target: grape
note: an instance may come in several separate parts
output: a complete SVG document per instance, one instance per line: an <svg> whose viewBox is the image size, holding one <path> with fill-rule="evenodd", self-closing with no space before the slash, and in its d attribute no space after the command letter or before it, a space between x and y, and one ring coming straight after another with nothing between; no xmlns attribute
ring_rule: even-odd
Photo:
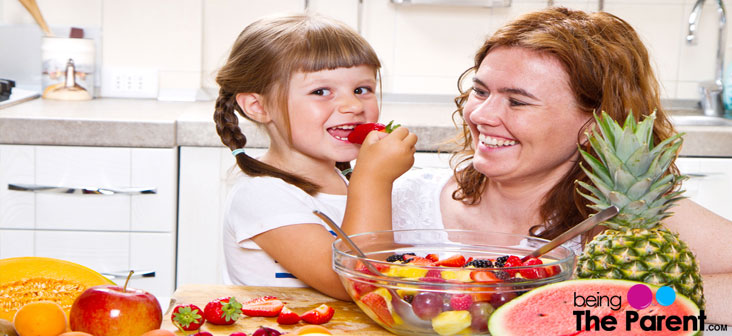
<svg viewBox="0 0 732 336"><path fill-rule="evenodd" d="M275 329L270 328L266 327L261 327L255 331L252 335L253 336L280 336L281 332Z"/></svg>
<svg viewBox="0 0 732 336"><path fill-rule="evenodd" d="M471 304L468 310L471 315L471 329L476 332L484 332L488 330L488 326L487 325L488 319L494 310L493 306L486 302L475 302Z"/></svg>
<svg viewBox="0 0 732 336"><path fill-rule="evenodd" d="M437 293L431 292L418 292L414 297L412 303L412 307L415 314L420 318L424 320L429 320L437 316L443 309L443 299L442 295Z"/></svg>
<svg viewBox="0 0 732 336"><path fill-rule="evenodd" d="M496 292L498 293L494 293L491 297L490 304L495 308L497 308L501 306L507 302L511 300L517 296L515 293L511 292Z"/></svg>

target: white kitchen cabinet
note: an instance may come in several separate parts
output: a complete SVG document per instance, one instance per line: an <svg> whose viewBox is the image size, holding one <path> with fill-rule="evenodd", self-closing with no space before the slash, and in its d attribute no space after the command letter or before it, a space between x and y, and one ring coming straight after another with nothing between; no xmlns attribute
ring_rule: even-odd
<svg viewBox="0 0 732 336"><path fill-rule="evenodd" d="M42 256L63 259L81 264L103 273L125 274L130 268L141 274L145 271L155 271L155 277L132 278L130 286L147 290L160 297L169 297L175 289L175 269L177 178L178 163L176 148L142 148L0 145L0 258L22 256ZM67 189L102 190L102 194L53 192L45 187L61 187ZM147 192L139 193L140 190L154 190L154 193ZM17 189L41 188L35 191ZM123 279L112 279L122 284Z"/></svg>
<svg viewBox="0 0 732 336"><path fill-rule="evenodd" d="M688 180L684 181L683 187L686 191L684 195L699 204L727 219L732 220L732 177L732 158L708 158L682 157L677 160L677 165L681 173L689 176Z"/></svg>
<svg viewBox="0 0 732 336"><path fill-rule="evenodd" d="M225 265L222 241L223 206L231 183L233 174L238 168L230 151L224 147L189 147L185 146L180 148L180 167L178 241L177 285L196 283L224 283L223 272ZM247 148L247 155L257 156L263 154L266 149L256 148Z"/></svg>

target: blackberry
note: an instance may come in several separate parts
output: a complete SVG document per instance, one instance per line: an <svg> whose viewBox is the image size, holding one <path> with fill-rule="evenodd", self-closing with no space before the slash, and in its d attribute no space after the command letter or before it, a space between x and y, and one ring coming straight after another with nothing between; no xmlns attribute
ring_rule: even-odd
<svg viewBox="0 0 732 336"><path fill-rule="evenodd" d="M402 259L402 255L400 254L395 254L386 258L387 263L388 262L392 262L401 261Z"/></svg>
<svg viewBox="0 0 732 336"><path fill-rule="evenodd" d="M414 295L406 295L403 297L404 301L405 301L411 304L414 299Z"/></svg>
<svg viewBox="0 0 732 336"><path fill-rule="evenodd" d="M505 264L509 257L510 256L506 255L497 258L495 264L496 267L504 267Z"/></svg>
<svg viewBox="0 0 732 336"><path fill-rule="evenodd" d="M493 267L493 263L489 260L485 259L475 259L465 264L464 267L472 266L476 268L488 268Z"/></svg>
<svg viewBox="0 0 732 336"><path fill-rule="evenodd" d="M493 272L496 276L496 277L502 280L507 280L511 278L509 273L505 271L500 270L493 271Z"/></svg>
<svg viewBox="0 0 732 336"><path fill-rule="evenodd" d="M394 254L386 258L387 263L388 262L407 261L409 260L405 260L405 256L409 255L413 256L417 256L416 255L415 253L405 253L403 254Z"/></svg>

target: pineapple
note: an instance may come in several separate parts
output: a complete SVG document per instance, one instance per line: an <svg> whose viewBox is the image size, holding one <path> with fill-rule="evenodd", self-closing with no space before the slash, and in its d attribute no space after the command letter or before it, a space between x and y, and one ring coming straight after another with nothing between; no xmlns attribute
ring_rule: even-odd
<svg viewBox="0 0 732 336"><path fill-rule="evenodd" d="M606 278L635 280L661 286L666 285L673 287L675 291L688 297L703 309L704 301L701 277L695 257L684 242L662 225L661 221L671 215L669 208L681 198L682 191L672 191L676 182L687 177L670 174L667 171L683 141L679 133L654 147L652 134L655 117L655 112L637 124L631 113L622 127L603 111L602 117L595 116L600 131L595 130L588 135L591 146L599 156L599 160L580 148L580 153L591 169L581 166L594 185L578 181L579 185L590 193L578 192L592 203L590 207L598 211L613 205L620 209L618 215L602 224L608 228L587 244L577 263L576 273L579 278Z"/></svg>

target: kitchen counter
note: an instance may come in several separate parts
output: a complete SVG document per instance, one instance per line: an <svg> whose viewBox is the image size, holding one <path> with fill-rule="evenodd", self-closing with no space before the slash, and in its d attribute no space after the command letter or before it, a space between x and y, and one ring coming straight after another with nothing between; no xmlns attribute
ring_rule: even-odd
<svg viewBox="0 0 732 336"><path fill-rule="evenodd" d="M162 102L155 100L102 98L80 102L37 99L0 110L0 144L7 144L133 147L155 147L170 148L179 146L212 147L222 146L212 120L214 101L196 102ZM394 120L407 127L419 136L417 151L433 151L449 149L442 143L456 135L451 117L454 106L448 103L426 102L421 103L385 102L382 106L382 121ZM688 156L732 157L732 126L679 126L678 130L686 133L681 155ZM269 141L262 130L252 123L243 119L240 124L249 141L246 147L266 147Z"/></svg>

